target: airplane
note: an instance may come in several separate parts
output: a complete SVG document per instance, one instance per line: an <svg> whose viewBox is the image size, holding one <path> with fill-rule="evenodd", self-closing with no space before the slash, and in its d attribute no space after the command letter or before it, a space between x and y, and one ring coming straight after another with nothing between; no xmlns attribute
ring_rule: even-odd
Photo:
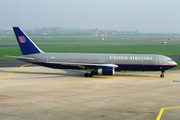
<svg viewBox="0 0 180 120"><path fill-rule="evenodd" d="M145 54L101 54L95 53L97 54L91 53L48 53L44 52L38 48L34 42L29 38L21 28L17 27L13 27L14 32L20 48L22 53L22 56L16 57L16 59L26 62L46 67L57 69L83 69L87 70L83 77L91 77L94 75L114 75L116 70L117 71L125 70L138 71L161 71L161 73L160 77L163 78L164 76L165 70L167 70L176 66L178 64L169 57L161 55Z"/></svg>

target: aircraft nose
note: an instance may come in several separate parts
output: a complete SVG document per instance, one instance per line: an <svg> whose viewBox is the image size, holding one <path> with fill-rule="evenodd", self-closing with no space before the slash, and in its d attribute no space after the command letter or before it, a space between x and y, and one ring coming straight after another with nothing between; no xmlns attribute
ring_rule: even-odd
<svg viewBox="0 0 180 120"><path fill-rule="evenodd" d="M177 66L177 63L174 61L173 60L171 64L175 66Z"/></svg>

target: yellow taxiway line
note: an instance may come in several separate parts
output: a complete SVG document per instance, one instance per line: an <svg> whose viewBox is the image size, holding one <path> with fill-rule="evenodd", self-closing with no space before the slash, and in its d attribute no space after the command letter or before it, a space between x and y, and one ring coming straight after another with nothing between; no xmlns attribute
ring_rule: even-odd
<svg viewBox="0 0 180 120"><path fill-rule="evenodd" d="M87 80L89 79L83 80L85 79L81 80L65 81L56 81L46 82L42 82L26 83L18 83L4 84L0 84L1 85L16 85L31 84L35 84L50 83L63 83L67 82L65 83L72 82L88 82L92 81L90 82L94 81L98 82L99 81L110 81L125 80L143 80L141 79L145 80L143 79L148 80L166 80L170 81L175 80L177 79L175 78L180 76L169 76L165 78L161 79L163 78L152 77L154 76L150 77L135 77L137 78L131 77L126 77L128 76L120 78L118 77L120 76L106 76L106 79L102 79L101 77L103 76L97 76L98 79L93 79ZM39 73L37 72L28 70L23 68L24 67L32 64L27 64L23 65L16 70L12 73L8 71L4 71L10 73L11 74L5 77L1 78L0 79L1 80L2 80L10 77L21 69L25 71L30 72ZM0 70L3 71L5 70Z"/></svg>
<svg viewBox="0 0 180 120"><path fill-rule="evenodd" d="M44 82L40 82L24 83L18 83L4 84L0 84L0 86L3 85L21 85L30 84L28 85L33 84L38 84L53 83L61 83L76 82L90 82L97 81L95 82L105 81L109 81L124 80L134 80L134 77L119 78L117 79L113 77L114 78L109 77L108 79L100 79L92 80L94 79L86 80L81 80L65 81L58 81ZM34 72L36 71L32 71L22 68L29 65L32 65L30 64L26 64L24 65L23 65L13 72L6 71L4 70L0 70L2 71L10 73L11 74L5 77L1 78L0 79L1 80L2 80L10 77L21 69L28 72ZM172 107L162 108L161 109L156 119L156 120L160 120L161 117L165 109L171 109L180 108L180 106L176 107ZM163 78L157 78L154 80L174 80L175 77L180 77L178 76L170 76L166 78L161 79ZM140 80L145 78L143 77L136 77L136 81L138 79ZM151 77L146 80L153 80L155 79L152 79L156 77ZM102 77L100 76L96 77L98 78Z"/></svg>
<svg viewBox="0 0 180 120"><path fill-rule="evenodd" d="M16 70L12 73L8 71L4 71L10 73L11 74L5 77L1 78L0 79L1 80L2 80L10 77L14 74L21 69L26 70L22 68L25 66L32 65L30 64L26 64L24 65L23 65ZM5 70L1 70L3 71ZM31 72L32 72L32 71L31 70Z"/></svg>
<svg viewBox="0 0 180 120"><path fill-rule="evenodd" d="M161 109L156 119L156 120L160 120L161 117L165 109L173 109L180 108L180 106L176 106L178 107L173 107L161 108Z"/></svg>

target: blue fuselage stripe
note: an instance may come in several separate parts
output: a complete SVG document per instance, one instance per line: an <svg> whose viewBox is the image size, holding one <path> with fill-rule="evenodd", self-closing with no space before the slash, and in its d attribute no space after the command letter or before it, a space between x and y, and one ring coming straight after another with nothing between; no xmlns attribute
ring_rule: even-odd
<svg viewBox="0 0 180 120"><path fill-rule="evenodd" d="M145 64L147 65L141 64L115 64L119 66L118 67L114 69L117 71L124 70L129 70L144 71L157 71L166 70L174 67L177 65L154 65L150 64L152 65ZM38 62L33 62L31 63L36 64L38 65L52 68L59 69L82 69L82 67L75 66L69 65L56 64L52 63ZM96 69L100 68L100 66L93 66L91 67L88 68Z"/></svg>

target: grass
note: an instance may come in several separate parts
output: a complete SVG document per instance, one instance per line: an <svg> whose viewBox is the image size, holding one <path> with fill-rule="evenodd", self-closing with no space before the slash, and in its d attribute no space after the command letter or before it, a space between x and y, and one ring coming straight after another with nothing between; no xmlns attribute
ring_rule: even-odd
<svg viewBox="0 0 180 120"><path fill-rule="evenodd" d="M162 43L164 41L168 41L170 43L174 42L172 43L180 42L180 37L178 36L172 37L171 35L171 38L168 36L152 37L150 36L151 37L132 36L134 37L130 36L116 37L112 36L104 37L105 39L106 40L102 41L100 36L98 37L92 36L74 37L70 37L64 36L66 37L58 36L30 36L31 39L37 44L88 44L109 43ZM17 43L15 36L6 36L2 37L1 35L0 40L0 45L16 45ZM170 38L171 40L169 41L167 40Z"/></svg>
<svg viewBox="0 0 180 120"><path fill-rule="evenodd" d="M20 51L20 48L16 47L9 47L5 48L7 47L4 47L0 48L0 60L14 59L15 58L4 57L7 55L15 56L19 56L22 55Z"/></svg>
<svg viewBox="0 0 180 120"><path fill-rule="evenodd" d="M180 45L146 45L116 45L112 46L108 45L110 46L51 46L53 47L46 46L42 46L40 47L43 51L48 52L57 52L74 53L78 53L76 52L83 53L105 53L126 54L159 54L169 56L175 56L180 55Z"/></svg>
<svg viewBox="0 0 180 120"><path fill-rule="evenodd" d="M123 46L117 45L113 45L115 46L42 46L39 48L46 52L51 52L64 53L62 52L69 53L104 53L127 54L159 54L167 56L176 56L180 55L180 45L121 45ZM18 47L1 47L0 50L0 59L12 59L10 58L3 57L6 55L18 56L21 55L20 48Z"/></svg>

